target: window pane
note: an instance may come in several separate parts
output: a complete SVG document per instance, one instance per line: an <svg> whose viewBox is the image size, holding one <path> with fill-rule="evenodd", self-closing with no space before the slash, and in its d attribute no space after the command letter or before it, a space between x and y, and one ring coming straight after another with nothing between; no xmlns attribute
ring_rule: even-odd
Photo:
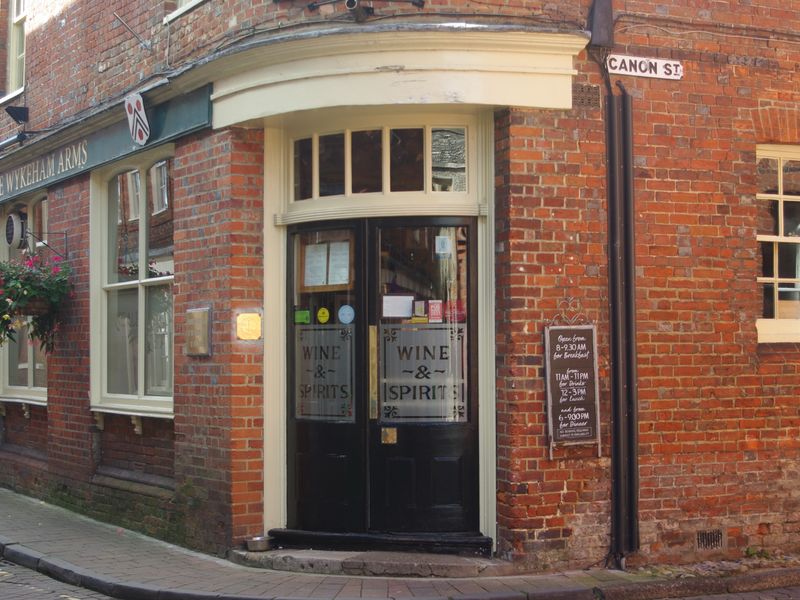
<svg viewBox="0 0 800 600"><path fill-rule="evenodd" d="M800 262L797 257L800 257L800 244L784 243L778 243L778 276L782 278L800 278Z"/></svg>
<svg viewBox="0 0 800 600"><path fill-rule="evenodd" d="M32 227L32 232L35 237L34 243L39 242L46 241L47 235L47 199L43 199L33 206L33 222L28 225Z"/></svg>
<svg viewBox="0 0 800 600"><path fill-rule="evenodd" d="M138 361L137 356L138 300L138 293L136 289L127 289L123 290L114 290L107 292L107 303L108 311L106 352L107 360L107 380L109 393L129 394L137 394Z"/></svg>
<svg viewBox="0 0 800 600"><path fill-rule="evenodd" d="M465 129L433 129L431 134L432 152L432 181L431 190L436 191L446 191L463 192L467 191L466 178L466 156Z"/></svg>
<svg viewBox="0 0 800 600"><path fill-rule="evenodd" d="M784 210L784 235L792 237L800 236L800 202L795 202L787 200L783 202Z"/></svg>
<svg viewBox="0 0 800 600"><path fill-rule="evenodd" d="M390 151L390 191L422 191L424 182L424 142L423 129L392 129L390 137L391 142Z"/></svg>
<svg viewBox="0 0 800 600"><path fill-rule="evenodd" d="M352 132L351 141L352 189L353 194L359 193L382 192L382 131L378 130Z"/></svg>
<svg viewBox="0 0 800 600"><path fill-rule="evenodd" d="M783 195L800 195L800 161L795 161L785 160L783 166Z"/></svg>
<svg viewBox="0 0 800 600"><path fill-rule="evenodd" d="M763 287L763 318L775 318L775 288L774 284L765 284Z"/></svg>
<svg viewBox="0 0 800 600"><path fill-rule="evenodd" d="M294 200L300 200L312 198L312 181L313 173L312 168L313 164L312 155L312 138L294 141Z"/></svg>
<svg viewBox="0 0 800 600"><path fill-rule="evenodd" d="M759 160L757 167L758 185L758 192L763 193L778 194L778 159L766 158Z"/></svg>
<svg viewBox="0 0 800 600"><path fill-rule="evenodd" d="M148 193L148 210L147 249L148 267L147 278L174 275L173 211L168 201L163 209L155 210L164 197L170 195L168 189L170 179L167 168L167 162L156 165L150 170L151 184L147 187Z"/></svg>
<svg viewBox="0 0 800 600"><path fill-rule="evenodd" d="M168 396L172 395L172 364L173 332L172 289L170 285L148 287L146 297L146 312L147 310L145 357L146 394Z"/></svg>
<svg viewBox="0 0 800 600"><path fill-rule="evenodd" d="M796 319L800 318L800 284L782 284L779 286L778 301L778 310L777 318L792 319Z"/></svg>
<svg viewBox="0 0 800 600"><path fill-rule="evenodd" d="M135 195L131 198L131 190L135 189L134 178L130 172L118 176L110 181L108 193L109 208L108 213L109 246L108 251L108 283L127 281L138 279L138 269L139 249L138 234L139 225L137 220L131 220L130 216L134 207L138 206L138 199Z"/></svg>
<svg viewBox="0 0 800 600"><path fill-rule="evenodd" d="M28 353L29 349L28 338L28 329L26 325L21 325L17 330L16 341L9 341L7 346L9 373L9 385L28 387L28 370L29 366Z"/></svg>
<svg viewBox="0 0 800 600"><path fill-rule="evenodd" d="M762 258L762 277L774 277L774 242L762 242L760 243Z"/></svg>
<svg viewBox="0 0 800 600"><path fill-rule="evenodd" d="M334 134L319 137L319 196L325 196L340 195L344 194L344 134Z"/></svg>
<svg viewBox="0 0 800 600"><path fill-rule="evenodd" d="M779 202L776 200L759 200L757 203L757 233L760 235L778 235L778 208Z"/></svg>
<svg viewBox="0 0 800 600"><path fill-rule="evenodd" d="M34 387L47 387L47 357L45 353L38 342L34 341L29 347L32 350L34 358L34 379L33 383Z"/></svg>

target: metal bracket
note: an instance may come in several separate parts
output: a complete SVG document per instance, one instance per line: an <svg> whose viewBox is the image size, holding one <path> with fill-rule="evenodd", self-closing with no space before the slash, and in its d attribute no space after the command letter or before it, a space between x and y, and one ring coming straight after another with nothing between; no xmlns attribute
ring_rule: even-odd
<svg viewBox="0 0 800 600"><path fill-rule="evenodd" d="M142 435L142 420L141 416L135 415L131 415L131 422L134 428L135 435Z"/></svg>

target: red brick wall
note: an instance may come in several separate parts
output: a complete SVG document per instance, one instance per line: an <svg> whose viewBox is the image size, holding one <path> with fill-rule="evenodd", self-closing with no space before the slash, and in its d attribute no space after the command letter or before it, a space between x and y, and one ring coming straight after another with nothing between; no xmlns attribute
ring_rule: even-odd
<svg viewBox="0 0 800 600"><path fill-rule="evenodd" d="M609 523L609 403L606 353L601 351L601 412L603 423L603 458L597 458L596 446L557 448L551 461L547 445L546 398L544 383L544 326L555 319L576 316L563 302L572 299L583 315L597 324L600 347L607 347L607 282L605 221L603 125L599 108L570 111L526 111L515 109L497 112L495 142L497 250L496 270L498 482L499 553L542 569L565 564L591 564L607 552Z"/></svg>
<svg viewBox="0 0 800 600"><path fill-rule="evenodd" d="M222 550L231 541L261 532L263 485L263 420L262 341L237 341L234 321L238 312L260 312L263 302L263 133L259 131L230 130L188 138L177 143L175 163L175 261L176 368L175 391L176 475L180 492L205 508L189 518L197 525L192 542L198 546ZM186 309L211 306L213 352L209 358L186 356L184 328Z"/></svg>
<svg viewBox="0 0 800 600"><path fill-rule="evenodd" d="M105 414L103 431L98 434L100 455L99 466L109 467L144 475L153 475L169 479L174 478L174 429L172 420L151 418L143 419L141 432L137 434L129 416Z"/></svg>
<svg viewBox="0 0 800 600"><path fill-rule="evenodd" d="M4 405L6 413L4 419L3 443L8 444L31 451L37 455L45 455L47 440L47 416L45 408L38 406L28 405L28 412L27 417L22 404L8 403Z"/></svg>

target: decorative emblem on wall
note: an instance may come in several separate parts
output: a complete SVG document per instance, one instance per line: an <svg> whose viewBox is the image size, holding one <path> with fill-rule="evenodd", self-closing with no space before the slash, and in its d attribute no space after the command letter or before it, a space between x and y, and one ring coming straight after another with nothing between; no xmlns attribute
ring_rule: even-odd
<svg viewBox="0 0 800 600"><path fill-rule="evenodd" d="M150 129L147 117L145 112L143 99L139 93L132 93L125 98L125 109L128 121L130 133L133 142L141 146L145 145L149 138L150 134Z"/></svg>

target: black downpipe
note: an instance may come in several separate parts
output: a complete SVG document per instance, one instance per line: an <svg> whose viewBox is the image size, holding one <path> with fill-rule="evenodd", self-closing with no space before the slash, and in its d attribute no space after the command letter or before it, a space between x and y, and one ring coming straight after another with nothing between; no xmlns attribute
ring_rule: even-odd
<svg viewBox="0 0 800 600"><path fill-rule="evenodd" d="M635 263L633 169L632 102L625 89L618 83L622 93L618 96L608 93L607 113L609 264L612 394L612 513L611 554L619 567L623 568L626 555L639 549L638 504L638 437L636 348L635 335Z"/></svg>

